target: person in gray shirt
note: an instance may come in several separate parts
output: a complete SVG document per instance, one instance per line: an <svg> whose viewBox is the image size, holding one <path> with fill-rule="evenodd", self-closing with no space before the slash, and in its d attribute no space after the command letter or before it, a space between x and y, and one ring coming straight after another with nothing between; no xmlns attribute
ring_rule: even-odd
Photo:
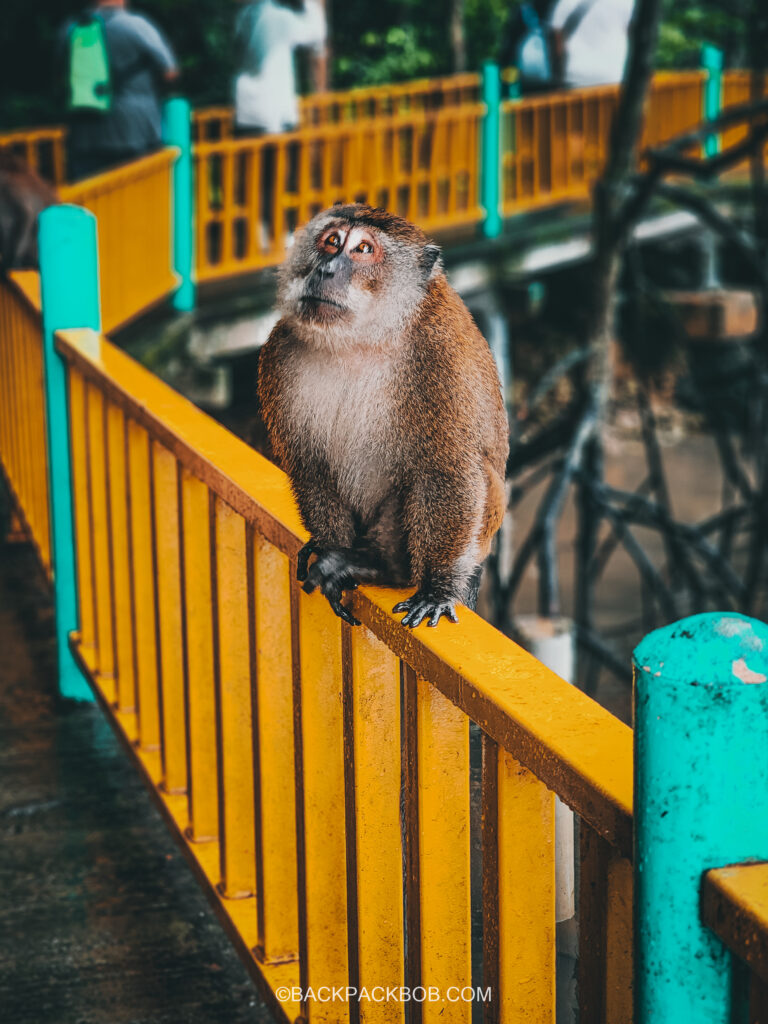
<svg viewBox="0 0 768 1024"><path fill-rule="evenodd" d="M147 17L127 11L127 0L98 0L86 13L97 15L103 21L113 92L111 107L107 112L73 111L70 116L67 150L69 180L76 181L151 152L161 146L161 118L160 101L163 85L179 76L176 61L169 45L155 25ZM76 21L71 18L62 28L59 39L60 52L65 65L69 55L69 35Z"/></svg>

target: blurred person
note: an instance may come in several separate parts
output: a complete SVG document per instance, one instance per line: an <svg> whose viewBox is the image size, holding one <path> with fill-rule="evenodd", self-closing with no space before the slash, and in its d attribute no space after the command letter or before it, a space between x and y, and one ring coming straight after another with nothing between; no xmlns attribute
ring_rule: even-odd
<svg viewBox="0 0 768 1024"><path fill-rule="evenodd" d="M64 24L59 35L59 51L68 75L69 97L68 168L70 180L76 181L150 153L161 146L161 96L165 85L178 77L178 69L172 50L158 28L145 16L127 11L128 0L96 0L95 4Z"/></svg>
<svg viewBox="0 0 768 1024"><path fill-rule="evenodd" d="M556 0L548 22L552 71L554 87L578 88L621 83L627 58L629 32L635 0Z"/></svg>
<svg viewBox="0 0 768 1024"><path fill-rule="evenodd" d="M236 20L235 29L236 46L239 52L239 72L235 81L235 129L240 134L273 133L291 130L297 126L299 119L294 56L296 49L306 46L322 53L327 31L324 9L316 0L305 0L296 7L290 7L278 0L253 0L245 3Z"/></svg>
<svg viewBox="0 0 768 1024"><path fill-rule="evenodd" d="M299 0L298 6L289 6L276 0L249 0L238 14L235 25L235 38L240 70L235 80L235 135L254 136L290 131L298 127L299 117L295 65L295 51L304 46L322 54L327 31L325 12L318 0ZM265 143L258 153L261 209L258 231L261 248L266 252L280 233L276 228L273 204L276 168L276 147ZM287 189L296 192L298 163L297 145L287 147ZM283 242L287 248L292 242L291 230L285 228Z"/></svg>

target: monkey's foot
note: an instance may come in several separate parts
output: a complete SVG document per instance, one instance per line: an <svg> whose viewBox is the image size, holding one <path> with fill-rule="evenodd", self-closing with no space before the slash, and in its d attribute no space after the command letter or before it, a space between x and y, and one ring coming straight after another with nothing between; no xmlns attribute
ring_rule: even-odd
<svg viewBox="0 0 768 1024"><path fill-rule="evenodd" d="M350 565L344 552L331 550L320 550L310 542L299 554L298 569L305 568L303 590L310 595L318 587L329 602L335 614L351 625L360 625L359 621L340 603L343 590L355 589L358 584L351 574ZM317 560L306 570L306 562L313 551L317 554ZM311 544L312 548L302 563L302 554Z"/></svg>
<svg viewBox="0 0 768 1024"><path fill-rule="evenodd" d="M393 609L394 613L406 612L401 624L415 629L424 619L429 619L428 626L436 627L442 615L454 624L458 622L454 600L436 595L429 591L417 591L413 596L397 604Z"/></svg>

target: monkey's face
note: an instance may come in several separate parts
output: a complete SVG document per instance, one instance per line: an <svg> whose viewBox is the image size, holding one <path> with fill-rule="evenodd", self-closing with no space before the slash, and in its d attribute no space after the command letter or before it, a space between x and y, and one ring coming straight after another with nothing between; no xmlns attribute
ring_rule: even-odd
<svg viewBox="0 0 768 1024"><path fill-rule="evenodd" d="M388 213L361 206L327 210L318 215L297 234L294 246L281 269L278 299L283 316L290 320L295 330L310 344L329 348L372 347L391 343L404 319L414 311L423 297L439 253L418 228Z"/></svg>
<svg viewBox="0 0 768 1024"><path fill-rule="evenodd" d="M337 324L350 324L363 317L379 284L379 272L384 256L382 243L367 226L338 223L324 228L315 239L315 251L312 255L311 267L303 279L302 286L298 292L295 312L299 320L327 327Z"/></svg>

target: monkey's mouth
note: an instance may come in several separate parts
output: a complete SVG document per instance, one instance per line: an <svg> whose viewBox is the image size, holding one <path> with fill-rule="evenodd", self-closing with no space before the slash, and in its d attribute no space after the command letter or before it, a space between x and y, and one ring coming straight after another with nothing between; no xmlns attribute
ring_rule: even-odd
<svg viewBox="0 0 768 1024"><path fill-rule="evenodd" d="M325 318L337 316L348 312L347 307L335 301L324 296L308 295L306 294L301 297L300 304L300 313L310 318Z"/></svg>

